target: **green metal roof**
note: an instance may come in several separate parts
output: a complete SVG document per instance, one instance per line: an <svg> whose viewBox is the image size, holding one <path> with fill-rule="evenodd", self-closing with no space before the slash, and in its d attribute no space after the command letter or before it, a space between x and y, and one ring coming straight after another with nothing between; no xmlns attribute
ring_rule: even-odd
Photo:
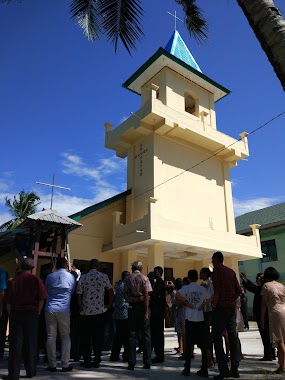
<svg viewBox="0 0 285 380"><path fill-rule="evenodd" d="M79 220L85 216L90 214L113 203L131 194L132 190L130 189L126 191L116 195L101 202L84 209L83 210L69 216L69 218L70 218L77 221Z"/></svg>
<svg viewBox="0 0 285 380"><path fill-rule="evenodd" d="M250 224L261 224L261 229L267 227L276 225L285 224L285 202L257 210L241 215L235 218L236 228L238 233L250 230Z"/></svg>

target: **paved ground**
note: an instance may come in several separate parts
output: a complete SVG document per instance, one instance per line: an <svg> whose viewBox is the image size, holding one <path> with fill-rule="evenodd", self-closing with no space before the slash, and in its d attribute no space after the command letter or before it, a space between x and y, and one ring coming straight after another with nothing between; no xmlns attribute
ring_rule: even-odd
<svg viewBox="0 0 285 380"><path fill-rule="evenodd" d="M167 329L165 334L166 338L166 361L161 365L153 365L150 370L146 370L142 369L142 355L137 353L137 365L134 372L126 370L127 364L122 362L112 363L109 360L109 353L104 353L100 369L82 369L78 363L73 363L74 371L67 373L63 373L59 370L55 373L50 373L45 370L46 365L42 364L42 357L38 369L38 375L33 379L37 380L41 379L64 380L88 379L129 380L135 378L142 380L146 379L161 380L159 379L172 380L183 379L184 377L180 374L183 367L183 361L179 360L173 347L177 347L177 339L172 329ZM277 368L277 362L259 362L258 358L262 357L262 345L256 325L252 323L249 330L240 334L242 349L245 359L241 361L240 370L241 379L245 380L274 379L276 380L285 379L285 376L272 374L272 371ZM191 379L197 380L202 378L195 375L201 363L201 358L199 349L195 349L195 358L192 363L191 374ZM4 358L0 363L0 378L7 374L7 353ZM209 370L210 378L218 372L217 367ZM25 376L24 369L21 373L21 377ZM57 367L60 369L60 362Z"/></svg>

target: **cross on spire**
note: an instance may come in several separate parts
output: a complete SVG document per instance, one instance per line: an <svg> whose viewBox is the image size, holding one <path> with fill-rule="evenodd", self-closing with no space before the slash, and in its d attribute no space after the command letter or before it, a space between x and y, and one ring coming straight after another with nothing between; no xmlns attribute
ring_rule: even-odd
<svg viewBox="0 0 285 380"><path fill-rule="evenodd" d="M53 179L52 184L49 184L41 182L36 182L36 184L45 185L43 186L48 186L52 187L51 200L51 204L50 209L52 209L53 199L54 192L54 188L58 188L66 190L70 190L71 189L66 187L60 186L58 186L54 184L54 173L53 175Z"/></svg>
<svg viewBox="0 0 285 380"><path fill-rule="evenodd" d="M174 17L175 21L175 32L177 28L176 29L177 19L182 22L184 21L176 16L176 12L175 10L174 14L173 14L169 12L166 12L169 14Z"/></svg>

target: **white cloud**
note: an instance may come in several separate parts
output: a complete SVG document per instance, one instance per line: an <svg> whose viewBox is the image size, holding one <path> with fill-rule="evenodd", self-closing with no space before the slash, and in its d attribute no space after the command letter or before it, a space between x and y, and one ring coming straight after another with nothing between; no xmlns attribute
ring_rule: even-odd
<svg viewBox="0 0 285 380"><path fill-rule="evenodd" d="M2 212L0 215L0 225L1 225L6 222L12 219L12 217L10 213L8 212Z"/></svg>
<svg viewBox="0 0 285 380"><path fill-rule="evenodd" d="M64 158L63 162L62 160L63 172L67 174L72 174L79 177L85 177L95 179L99 179L99 174L98 170L87 165L83 162L80 156L75 155L67 153L63 153L62 155Z"/></svg>
<svg viewBox="0 0 285 380"><path fill-rule="evenodd" d="M6 171L1 173L0 172L1 176L8 178L10 178L14 176L15 174L15 172L11 171Z"/></svg>
<svg viewBox="0 0 285 380"><path fill-rule="evenodd" d="M64 173L89 181L88 184L82 182L77 186L77 194L67 192L54 189L53 209L65 215L70 215L90 206L107 199L123 191L125 187L125 172L126 160L119 159L114 155L110 157L105 157L97 159L94 165L88 163L81 156L66 151L62 155L63 159L61 163ZM18 191L11 188L13 184L8 179L8 172L6 176L3 172L0 175L0 223L2 224L11 219L11 215L7 211L7 207L5 207L5 196L13 200L14 195L18 196ZM43 188L31 189L37 193L41 202L37 209L37 213L44 208L50 208L51 198L50 190ZM88 191L90 196L85 195ZM78 192L79 188L82 191Z"/></svg>
<svg viewBox="0 0 285 380"><path fill-rule="evenodd" d="M9 192L11 193L4 192L3 194L1 191L0 195L0 205L5 205L5 200L6 196L7 198L12 200L13 202L14 197L16 194ZM0 190L2 191L4 190Z"/></svg>
<svg viewBox="0 0 285 380"><path fill-rule="evenodd" d="M240 200L236 198L233 199L234 206L235 216L243 215L243 214L270 206L278 203L283 201L282 198L284 197L262 197L260 198L256 198L245 200Z"/></svg>
<svg viewBox="0 0 285 380"><path fill-rule="evenodd" d="M79 177L84 177L87 179L92 179L96 181L102 181L106 182L105 176L112 174L120 173L125 167L125 161L114 156L107 158L102 158L98 160L97 164L91 165L85 162L80 156L65 152L61 155L65 158L61 163L63 167L63 172L67 174L72 174Z"/></svg>
<svg viewBox="0 0 285 380"><path fill-rule="evenodd" d="M8 190L9 186L9 184L5 181L0 180L0 191L4 191Z"/></svg>
<svg viewBox="0 0 285 380"><path fill-rule="evenodd" d="M55 192L53 199L53 203L52 208L57 211L67 216L77 212L81 210L94 204L94 199L85 199L80 197L72 196ZM41 203L38 208L38 211L40 211L44 208L49 209L51 205L51 195L40 195Z"/></svg>
<svg viewBox="0 0 285 380"><path fill-rule="evenodd" d="M103 188L99 188L94 198L89 199L80 197L72 196L55 192L53 200L52 208L57 211L67 216L73 214L93 205L105 200L117 194L119 192L114 188L105 188L101 187ZM39 207L38 206L38 211L40 211L44 208L49 209L51 205L51 200L50 195L40 195L41 203Z"/></svg>
<svg viewBox="0 0 285 380"><path fill-rule="evenodd" d="M7 191L12 185L13 187L14 181L14 172L10 171L11 172L8 171L4 172L0 172L0 191Z"/></svg>

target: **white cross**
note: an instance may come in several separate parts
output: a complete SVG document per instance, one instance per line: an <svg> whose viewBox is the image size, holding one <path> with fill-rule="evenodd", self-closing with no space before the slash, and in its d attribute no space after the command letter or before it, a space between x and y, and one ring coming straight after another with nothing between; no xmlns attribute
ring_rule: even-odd
<svg viewBox="0 0 285 380"><path fill-rule="evenodd" d="M53 175L53 179L52 184L42 183L44 182L36 182L36 184L38 184L52 187L51 200L51 207L50 207L52 210L53 198L54 192L54 188L58 188L67 190L71 190L71 189L66 187L58 186L54 184L54 173Z"/></svg>
<svg viewBox="0 0 285 380"><path fill-rule="evenodd" d="M169 14L174 17L175 21L175 32L176 30L176 21L177 19L181 21L182 22L184 21L176 16L176 12L175 10L174 14L173 14L169 12L166 12Z"/></svg>

